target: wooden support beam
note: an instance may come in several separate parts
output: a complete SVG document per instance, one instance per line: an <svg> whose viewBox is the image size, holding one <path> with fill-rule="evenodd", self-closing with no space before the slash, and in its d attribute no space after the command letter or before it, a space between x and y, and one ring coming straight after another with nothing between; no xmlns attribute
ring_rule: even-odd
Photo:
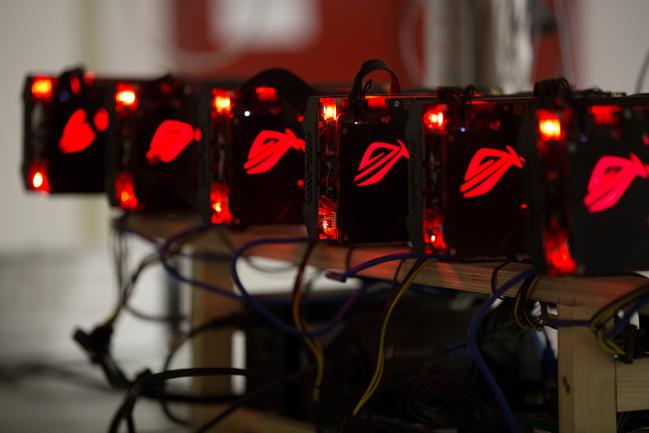
<svg viewBox="0 0 649 433"><path fill-rule="evenodd" d="M582 327L578 328L561 328L559 332L558 361L559 417L560 433L608 433L616 431L616 365L611 356L604 352L589 329ZM588 319L595 311L591 308L566 306L559 305L559 315L561 319L571 320Z"/></svg>

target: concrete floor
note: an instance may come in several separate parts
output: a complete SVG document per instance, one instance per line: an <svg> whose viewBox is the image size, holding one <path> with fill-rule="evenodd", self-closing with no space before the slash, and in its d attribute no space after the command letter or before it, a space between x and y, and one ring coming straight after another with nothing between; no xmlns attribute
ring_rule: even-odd
<svg viewBox="0 0 649 433"><path fill-rule="evenodd" d="M107 251L99 251L26 253L0 256L0 432L22 433L45 432L105 432L114 413L123 397L123 393L111 390L106 386L100 371L91 366L71 338L75 325L88 329L105 317L115 301L115 289ZM145 367L159 368L165 351L166 339L164 328L158 325L147 324L128 317L120 321L116 330L114 351L131 374ZM157 404L141 400L136 407L136 420L139 432L173 432L184 431L167 422ZM161 310L160 275L153 272L145 277L134 301L141 309L152 312Z"/></svg>

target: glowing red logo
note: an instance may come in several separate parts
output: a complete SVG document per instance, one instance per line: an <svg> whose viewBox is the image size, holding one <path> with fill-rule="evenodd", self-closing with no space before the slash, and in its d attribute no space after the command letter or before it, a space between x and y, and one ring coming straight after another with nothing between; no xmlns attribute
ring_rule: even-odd
<svg viewBox="0 0 649 433"><path fill-rule="evenodd" d="M629 158L614 156L605 156L600 158L593 170L587 189L587 193L584 199L584 204L587 210L592 213L599 212L610 208L617 204L617 203L635 179L637 177L645 179L649 178L649 164L645 165L642 162L635 154L631 153Z"/></svg>
<svg viewBox="0 0 649 433"><path fill-rule="evenodd" d="M507 151L503 151L495 149L487 148L480 149L474 156L471 161L464 176L465 182L460 186L460 191L465 198L476 197L488 193L499 181L511 166L522 168L525 160L517 154L515 150L509 146L506 146Z"/></svg>
<svg viewBox="0 0 649 433"><path fill-rule="evenodd" d="M278 131L266 130L259 133L255 139L251 147L248 156L248 160L244 163L244 168L248 174L260 174L268 171L273 168L288 150L292 148L298 150L304 151L305 147L304 140L299 138L289 129L285 129L284 133Z"/></svg>
<svg viewBox="0 0 649 433"><path fill-rule="evenodd" d="M88 121L85 110L81 109L77 109L69 118L63 130L62 136L59 141L59 147L62 153L67 154L81 152L90 146L95 141L95 132ZM97 111L94 117L94 124L97 131L102 132L108 127L108 113L102 108Z"/></svg>
<svg viewBox="0 0 649 433"><path fill-rule="evenodd" d="M201 136L200 128L195 130L190 124L175 120L167 120L162 122L156 131L151 141L146 157L149 164L154 164L160 162L168 163L174 160L187 146L193 140L199 141Z"/></svg>
<svg viewBox="0 0 649 433"><path fill-rule="evenodd" d="M365 152L359 165L358 173L354 179L358 186L366 186L380 182L402 156L409 160L409 153L403 141L397 139L397 145L380 142L375 142L370 145Z"/></svg>

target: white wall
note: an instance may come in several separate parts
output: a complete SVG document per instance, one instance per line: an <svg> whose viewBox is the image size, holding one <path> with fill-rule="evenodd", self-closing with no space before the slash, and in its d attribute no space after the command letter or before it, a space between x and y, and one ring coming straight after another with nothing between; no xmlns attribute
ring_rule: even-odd
<svg viewBox="0 0 649 433"><path fill-rule="evenodd" d="M168 1L156 0L19 0L14 1L2 0L0 4L0 57L2 64L0 71L0 130L3 138L0 149L0 252L21 250L70 248L105 245L108 210L104 197L44 197L24 193L19 176L22 140L22 107L20 96L24 77L27 72L57 72L72 65L85 64L99 74L140 75L166 73L170 64L166 41L157 35L169 35Z"/></svg>
<svg viewBox="0 0 649 433"><path fill-rule="evenodd" d="M649 48L649 27L647 23L649 16L649 0L580 0L576 5L577 12L576 21L577 27L576 42L578 51L576 59L577 84L581 87L588 86L597 86L603 89L633 92L638 72L643 58ZM645 81L644 91L649 92L649 77Z"/></svg>

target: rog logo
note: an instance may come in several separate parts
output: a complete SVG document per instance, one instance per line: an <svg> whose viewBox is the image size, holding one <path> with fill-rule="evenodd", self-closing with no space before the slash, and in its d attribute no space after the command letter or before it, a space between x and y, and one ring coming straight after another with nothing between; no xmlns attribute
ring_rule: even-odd
<svg viewBox="0 0 649 433"><path fill-rule="evenodd" d="M273 168L288 150L292 148L298 150L305 151L305 141L299 138L289 129L285 129L284 133L279 131L265 130L259 133L253 142L248 155L248 160L244 163L244 168L248 174L260 174L268 171Z"/></svg>
<svg viewBox="0 0 649 433"><path fill-rule="evenodd" d="M397 145L380 142L375 142L370 145L365 152L359 165L358 173L354 179L358 186L367 186L381 181L399 159L402 157L409 159L409 153L403 141L397 139Z"/></svg>
<svg viewBox="0 0 649 433"><path fill-rule="evenodd" d="M592 213L599 212L610 208L617 204L617 203L636 177L644 179L649 178L649 164L643 165L642 161L635 154L631 153L628 159L623 157L615 156L605 156L600 158L594 168L589 182L587 188L587 193L583 201L587 210Z"/></svg>
<svg viewBox="0 0 649 433"><path fill-rule="evenodd" d="M524 158L520 157L512 147L506 146L507 151L485 148L480 149L474 156L471 161L464 176L465 182L460 186L460 191L465 198L476 197L488 193L498 182L512 165L521 168L525 162Z"/></svg>
<svg viewBox="0 0 649 433"><path fill-rule="evenodd" d="M162 162L167 163L173 161L187 146L193 140L199 141L201 136L200 128L195 130L190 124L175 120L165 120L158 127L151 141L149 150L146 155L147 161L151 164Z"/></svg>
<svg viewBox="0 0 649 433"><path fill-rule="evenodd" d="M81 109L77 109L69 118L63 130L62 136L59 141L59 147L62 153L67 154L81 152L90 146L95 141L95 133L87 118L85 110ZM94 120L94 126L98 132L102 132L108 127L108 113L102 108L95 113Z"/></svg>

